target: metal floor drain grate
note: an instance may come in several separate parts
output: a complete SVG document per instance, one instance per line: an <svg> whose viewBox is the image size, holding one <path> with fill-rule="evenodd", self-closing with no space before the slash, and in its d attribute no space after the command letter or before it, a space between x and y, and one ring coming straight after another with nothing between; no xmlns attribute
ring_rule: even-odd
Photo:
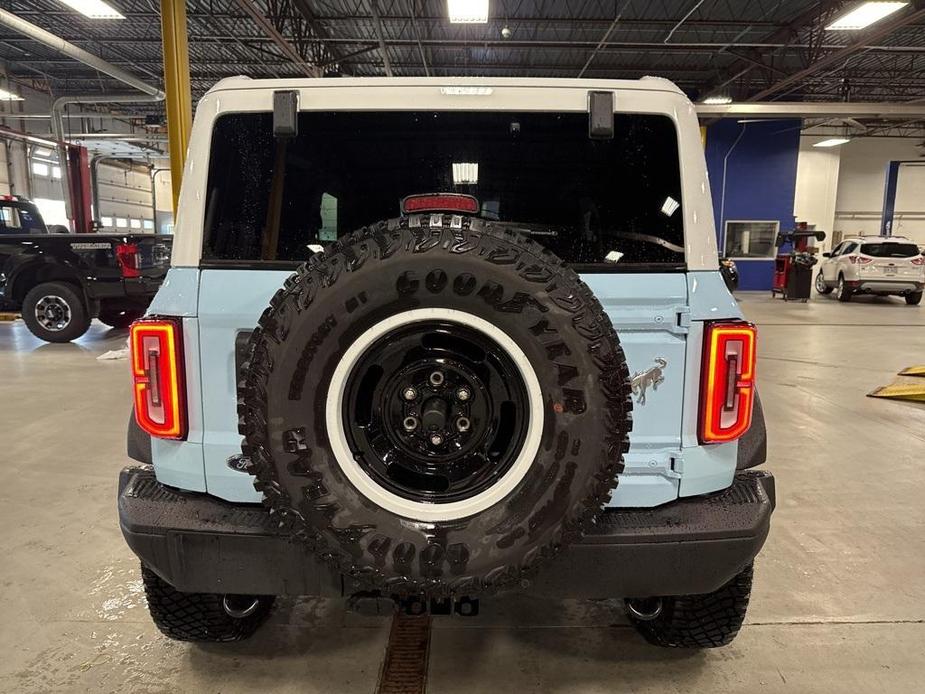
<svg viewBox="0 0 925 694"><path fill-rule="evenodd" d="M426 687L431 629L431 617L427 615L411 616L397 612L393 619L388 643L377 689L377 694L424 694Z"/></svg>

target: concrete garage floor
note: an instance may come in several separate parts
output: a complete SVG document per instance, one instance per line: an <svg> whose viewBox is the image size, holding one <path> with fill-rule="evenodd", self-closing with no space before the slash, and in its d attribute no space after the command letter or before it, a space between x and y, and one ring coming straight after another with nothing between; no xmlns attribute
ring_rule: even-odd
<svg viewBox="0 0 925 694"><path fill-rule="evenodd" d="M522 599L484 601L477 619L436 618L432 639L428 691L657 692L680 691L906 692L920 690L925 673L925 463L925 405L864 398L872 388L890 382L900 368L925 361L925 307L910 307L894 299L860 299L846 306L822 297L804 306L743 292L743 310L761 326L759 376L771 437L769 466L777 476L779 505L768 544L757 562L756 586L747 625L732 647L701 653L659 650L646 645L627 624L616 601L544 603ZM339 601L284 600L252 641L239 644L200 646L171 642L158 634L146 614L136 561L122 541L115 512L116 476L123 464L129 388L126 362L98 362L94 357L123 343L126 334L97 324L75 345L47 345L36 341L20 322L0 324L0 394L3 482L0 486L0 579L5 594L0 619L0 689L4 692L94 691L115 692L374 692L390 621L345 613Z"/></svg>

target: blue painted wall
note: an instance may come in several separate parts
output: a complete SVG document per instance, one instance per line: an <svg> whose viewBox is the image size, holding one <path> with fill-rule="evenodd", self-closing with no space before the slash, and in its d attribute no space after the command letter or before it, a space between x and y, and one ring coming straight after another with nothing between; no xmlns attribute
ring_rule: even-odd
<svg viewBox="0 0 925 694"><path fill-rule="evenodd" d="M708 127L705 155L710 178L717 237L721 255L723 255L725 220L775 220L780 222L780 230L787 231L794 227L793 209L801 123L800 119L791 119L740 123L735 119L723 119ZM771 288L773 276L773 259L737 261L740 274L740 288L744 290L762 290Z"/></svg>

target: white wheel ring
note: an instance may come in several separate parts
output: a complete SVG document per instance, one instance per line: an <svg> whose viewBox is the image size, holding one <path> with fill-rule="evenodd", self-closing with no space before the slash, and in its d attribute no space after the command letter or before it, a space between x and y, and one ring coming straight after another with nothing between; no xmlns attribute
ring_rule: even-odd
<svg viewBox="0 0 925 694"><path fill-rule="evenodd" d="M381 321L367 330L349 347L340 360L331 378L326 403L326 424L330 447L341 470L361 494L385 510L412 520L428 522L455 520L473 515L492 507L510 494L527 474L538 452L541 443L544 420L544 409L542 392L536 373L522 349L501 329L478 316L459 310L439 308L421 308L394 315ZM413 501L390 492L375 482L360 466L354 458L347 440L342 413L347 379L362 354L377 340L385 334L409 324L430 320L455 322L483 333L499 344L516 365L524 381L528 398L528 425L525 439L517 458L508 471L494 484L484 491L468 499L446 503L433 503Z"/></svg>

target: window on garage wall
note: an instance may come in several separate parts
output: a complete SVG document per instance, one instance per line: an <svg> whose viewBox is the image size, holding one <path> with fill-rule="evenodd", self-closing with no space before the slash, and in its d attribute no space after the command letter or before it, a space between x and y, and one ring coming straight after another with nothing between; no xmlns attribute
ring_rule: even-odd
<svg viewBox="0 0 925 694"><path fill-rule="evenodd" d="M775 255L775 242L779 228L779 221L746 220L726 221L724 256L732 258L769 258Z"/></svg>

